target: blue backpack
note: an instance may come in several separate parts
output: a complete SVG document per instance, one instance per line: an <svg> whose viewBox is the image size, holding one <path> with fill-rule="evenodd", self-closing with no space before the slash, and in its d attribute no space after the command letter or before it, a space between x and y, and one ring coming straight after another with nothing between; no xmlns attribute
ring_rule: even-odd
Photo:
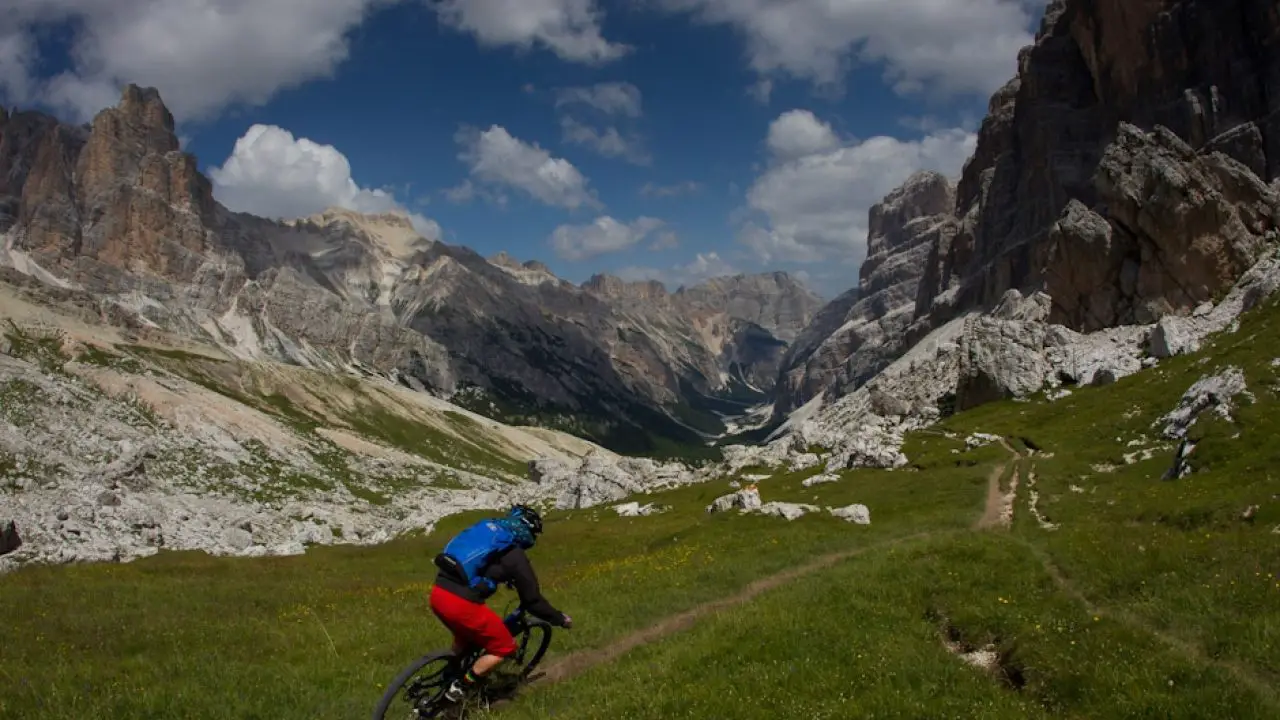
<svg viewBox="0 0 1280 720"><path fill-rule="evenodd" d="M519 537L507 520L487 519L470 526L454 537L434 559L434 563L441 571L485 597L492 595L497 589L497 583L481 574L491 558L519 544Z"/></svg>

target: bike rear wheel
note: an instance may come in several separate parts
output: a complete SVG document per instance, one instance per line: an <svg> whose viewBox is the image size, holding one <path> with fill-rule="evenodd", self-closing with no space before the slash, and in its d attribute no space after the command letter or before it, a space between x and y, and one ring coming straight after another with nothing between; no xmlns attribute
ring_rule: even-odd
<svg viewBox="0 0 1280 720"><path fill-rule="evenodd" d="M442 697L450 685L477 657L479 651L474 651L462 658L451 651L438 651L422 657L403 670L391 683L374 711L373 720L392 720L442 718L465 712L465 708L448 702ZM515 628L514 637L517 642L517 652L511 657L506 669L500 667L482 691L483 700L501 701L512 697L522 683L526 681L544 657L551 642L552 628L548 623L538 620L524 620ZM512 682L503 682L503 675Z"/></svg>
<svg viewBox="0 0 1280 720"><path fill-rule="evenodd" d="M440 651L423 656L402 671L391 683L374 711L373 720L415 720L440 717L450 706L442 697L457 674L458 658L452 651Z"/></svg>

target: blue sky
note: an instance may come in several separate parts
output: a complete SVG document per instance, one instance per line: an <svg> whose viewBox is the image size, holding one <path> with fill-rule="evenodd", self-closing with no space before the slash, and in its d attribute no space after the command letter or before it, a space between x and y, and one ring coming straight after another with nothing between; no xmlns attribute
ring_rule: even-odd
<svg viewBox="0 0 1280 720"><path fill-rule="evenodd" d="M853 285L864 253L867 208L915 170L934 169L958 176L991 92L1013 76L1017 49L1031 40L1044 0L112 0L11 0L15 7L0 15L0 97L6 105L36 106L80 122L115 101L124 82L158 86L178 119L180 136L214 180L217 198L235 209L288 218L338 204L362 211L405 210L425 233L490 255L503 249L520 259L539 259L573 282L602 271L678 285L720 273L796 270L828 298Z"/></svg>

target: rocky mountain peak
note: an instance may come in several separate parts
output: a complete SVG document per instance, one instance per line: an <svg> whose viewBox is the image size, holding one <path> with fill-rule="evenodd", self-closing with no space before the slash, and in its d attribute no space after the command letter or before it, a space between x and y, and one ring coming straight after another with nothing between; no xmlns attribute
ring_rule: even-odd
<svg viewBox="0 0 1280 720"><path fill-rule="evenodd" d="M88 128L67 126L38 113L19 113L22 122L6 124L0 157L10 184L1 194L20 198L21 210L15 215L26 231L16 238L14 250L24 254L33 265L68 276L71 281L86 287L104 289L117 284L119 272L172 277L191 277L202 263L201 254L219 243L211 183L198 171L195 157L178 151L172 116L155 90L128 86L117 106L101 111Z"/></svg>
<svg viewBox="0 0 1280 720"><path fill-rule="evenodd" d="M334 224L339 222L366 227L375 225L387 227L394 227L409 231L413 230L412 222L408 214L401 210L390 210L379 213L364 213L340 207L330 207L306 219L309 221L322 226Z"/></svg>
<svg viewBox="0 0 1280 720"><path fill-rule="evenodd" d="M718 276L705 279L699 283L679 288L676 294L694 295L740 291L750 288L759 289L789 289L804 286L795 278L783 270L749 275L743 274Z"/></svg>
<svg viewBox="0 0 1280 720"><path fill-rule="evenodd" d="M669 296L664 284L657 280L653 280L629 282L618 277L606 274L595 274L583 284L582 288L590 293L609 300L622 300L651 301L663 299Z"/></svg>
<svg viewBox="0 0 1280 720"><path fill-rule="evenodd" d="M954 213L956 195L954 185L944 175L931 171L923 171L913 175L903 184L870 209L869 218L869 241L890 235L889 228L902 228L916 218ZM867 274L864 268L863 277Z"/></svg>
<svg viewBox="0 0 1280 720"><path fill-rule="evenodd" d="M1280 62L1280 11L1273 0L1143 0L1121 3L1086 0L1059 0L1048 9L1035 43L1020 54L1018 77L996 93L979 134L975 155L965 167L956 210L966 226L949 247L940 248L929 274L942 279L931 283L918 311L924 322L913 334L914 338L970 308L991 307L1008 288L1037 288L1052 263L1057 271L1070 270L1054 259L1075 247L1088 254L1078 236L1053 229L1057 221L1085 218L1082 209L1097 210L1099 216L1114 221L1108 208L1125 201L1100 167L1109 154L1118 159L1134 139L1121 133L1122 122L1145 134L1163 127L1202 157L1219 153L1239 163L1266 183L1280 176L1280 94L1275 91ZM1132 228L1119 228L1092 251L1098 271L1070 282L1075 298L1055 295L1054 319L1081 330L1150 320L1149 307L1184 313L1222 288L1204 285L1174 301L1164 289L1198 285L1197 273L1188 267L1161 270L1151 250L1165 247L1163 238L1151 244ZM1140 158L1130 169L1149 178L1130 177L1131 184L1176 185L1183 181ZM1150 215L1171 217L1188 211L1175 196L1151 198L1165 205ZM1132 280L1143 264L1166 279L1140 286ZM1078 306L1095 292L1111 297L1082 311ZM1214 205L1219 199L1192 196L1189 204ZM1148 148L1171 147L1166 138L1154 137Z"/></svg>
<svg viewBox="0 0 1280 720"><path fill-rule="evenodd" d="M175 124L173 116L164 103L158 90L152 87L142 88L131 83L123 91L120 103L114 108L105 109L93 120L96 127L103 115L121 124L129 130L141 134L148 150L161 153L179 150L179 143L175 133Z"/></svg>
<svg viewBox="0 0 1280 720"><path fill-rule="evenodd" d="M540 262L534 261L521 262L504 250L487 258L487 262L503 271L524 285L533 286L540 286L545 283L550 283L556 286L574 287L573 285L555 275L548 266Z"/></svg>
<svg viewBox="0 0 1280 720"><path fill-rule="evenodd" d="M305 219L285 224L292 225L306 224L322 229L340 228L339 233L344 235L353 233L368 241L395 260L405 262L432 247L433 241L423 237L415 228L406 212L395 210L373 214L366 214L343 208L332 207Z"/></svg>
<svg viewBox="0 0 1280 720"><path fill-rule="evenodd" d="M489 262L499 267L510 269L522 269L525 267L505 250L497 253L487 258Z"/></svg>
<svg viewBox="0 0 1280 720"><path fill-rule="evenodd" d="M813 323L795 340L782 363L775 401L775 413L784 414L806 402L827 388L862 383L888 365L897 354L899 338L914 316L916 300L934 243L954 235L957 223L954 217L955 188L947 177L935 172L919 172L869 210L867 256L859 271L859 286L841 296L818 312Z"/></svg>

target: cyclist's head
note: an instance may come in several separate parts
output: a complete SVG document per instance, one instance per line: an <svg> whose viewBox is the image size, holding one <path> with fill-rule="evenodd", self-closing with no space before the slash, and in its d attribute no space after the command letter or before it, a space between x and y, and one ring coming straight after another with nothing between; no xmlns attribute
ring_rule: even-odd
<svg viewBox="0 0 1280 720"><path fill-rule="evenodd" d="M508 512L508 517L518 521L526 528L534 539L543 532L543 526L541 517L534 509L526 505L515 505Z"/></svg>

